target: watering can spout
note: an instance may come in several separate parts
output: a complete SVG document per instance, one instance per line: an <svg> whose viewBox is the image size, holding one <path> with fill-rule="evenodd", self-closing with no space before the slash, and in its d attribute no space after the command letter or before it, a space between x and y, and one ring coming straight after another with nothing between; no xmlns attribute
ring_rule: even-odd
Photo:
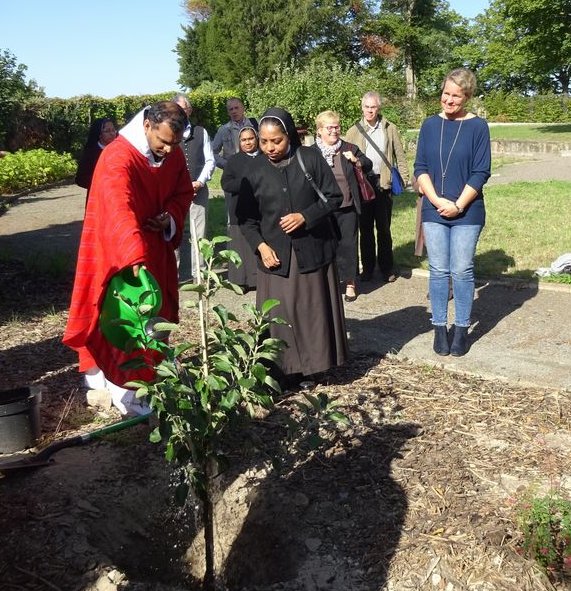
<svg viewBox="0 0 571 591"><path fill-rule="evenodd" d="M161 341L167 339L170 334L170 330L161 330L156 328L158 324L169 322L165 318L158 316L150 319L146 322L145 327L145 334L152 339Z"/></svg>

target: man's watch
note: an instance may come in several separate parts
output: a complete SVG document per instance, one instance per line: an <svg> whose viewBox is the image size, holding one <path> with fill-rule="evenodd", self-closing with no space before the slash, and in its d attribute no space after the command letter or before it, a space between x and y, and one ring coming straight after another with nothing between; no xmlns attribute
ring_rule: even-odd
<svg viewBox="0 0 571 591"><path fill-rule="evenodd" d="M462 214L465 211L464 208L459 206L455 203L455 205L458 211L458 213Z"/></svg>

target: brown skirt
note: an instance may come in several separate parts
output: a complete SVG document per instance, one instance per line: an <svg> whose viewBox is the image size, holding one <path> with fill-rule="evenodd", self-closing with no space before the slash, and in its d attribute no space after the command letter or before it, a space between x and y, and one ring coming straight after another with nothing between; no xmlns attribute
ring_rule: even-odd
<svg viewBox="0 0 571 591"><path fill-rule="evenodd" d="M335 264L333 263L313 272L303 274L299 272L295 255L292 250L289 278L258 271L256 303L259 308L266 299L278 299L281 304L272 310L272 316L284 318L290 325L272 325L271 336L286 341L287 346L281 355L278 364L284 375L299 373L306 375L322 372L344 363L348 356L348 349L344 311Z"/></svg>
<svg viewBox="0 0 571 591"><path fill-rule="evenodd" d="M228 280L233 283L252 289L256 287L257 267L257 260L250 246L243 235L238 225L227 225L227 234L231 239L226 248L236 251L240 256L242 260L242 265L238 268L230 262L228 266Z"/></svg>

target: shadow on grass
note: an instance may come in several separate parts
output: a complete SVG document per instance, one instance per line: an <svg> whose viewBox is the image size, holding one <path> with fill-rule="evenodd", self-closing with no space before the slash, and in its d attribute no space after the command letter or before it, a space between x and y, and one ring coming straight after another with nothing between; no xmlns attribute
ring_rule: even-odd
<svg viewBox="0 0 571 591"><path fill-rule="evenodd" d="M541 126L536 128L537 131L541 133L551 134L566 133L571 133L571 124L558 124L551 126Z"/></svg>
<svg viewBox="0 0 571 591"><path fill-rule="evenodd" d="M27 262L9 259L0 259L0 327L10 322L22 322L46 314L54 314L68 308L73 282L73 272L68 259L43 255L31 256Z"/></svg>

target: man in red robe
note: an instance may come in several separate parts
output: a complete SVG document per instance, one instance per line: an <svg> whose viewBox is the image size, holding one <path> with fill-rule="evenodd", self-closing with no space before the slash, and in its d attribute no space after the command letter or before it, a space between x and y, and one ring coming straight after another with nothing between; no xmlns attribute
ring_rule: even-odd
<svg viewBox="0 0 571 591"><path fill-rule="evenodd" d="M139 411L134 394L122 386L131 379L153 379L152 370L122 370L119 366L133 356L115 347L105 339L99 327L101 306L110 278L126 267L132 267L135 275L143 264L156 279L162 291L162 307L158 314L171 322L178 322L178 280L175 251L181 240L184 222L194 195L183 152L179 147L187 122L186 114L177 104L164 100L141 111L119 132L119 136L103 150L95 169L82 232L71 304L63 342L79 353L79 370L85 372L86 384L91 389L108 389L113 402L123 414Z"/></svg>

